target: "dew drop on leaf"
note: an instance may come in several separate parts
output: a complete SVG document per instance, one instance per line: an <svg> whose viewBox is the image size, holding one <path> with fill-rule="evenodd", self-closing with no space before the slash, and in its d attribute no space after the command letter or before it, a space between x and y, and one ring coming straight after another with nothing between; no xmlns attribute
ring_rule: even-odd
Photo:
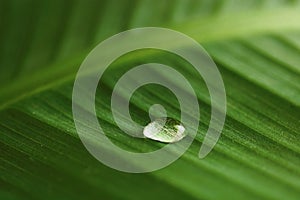
<svg viewBox="0 0 300 200"><path fill-rule="evenodd" d="M175 119L167 117L168 118L158 118L151 122L144 128L143 133L145 137L154 140L166 143L171 143L179 141L185 137L186 135L185 127L181 124L181 122Z"/></svg>

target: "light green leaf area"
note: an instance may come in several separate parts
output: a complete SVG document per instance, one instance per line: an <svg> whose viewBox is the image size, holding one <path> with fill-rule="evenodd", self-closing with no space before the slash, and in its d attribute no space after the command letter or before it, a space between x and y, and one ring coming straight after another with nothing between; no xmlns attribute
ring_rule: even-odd
<svg viewBox="0 0 300 200"><path fill-rule="evenodd" d="M300 199L300 47L300 1L292 1L129 1L57 1L0 1L1 24L0 71L0 199ZM105 166L89 154L79 139L74 124L72 114L72 91L75 75L81 63L90 50L101 41L121 31L136 27L159 26L174 29L193 37L207 50L219 68L224 81L227 98L227 113L225 125L221 137L211 153L203 159L198 159L198 153L209 124L210 116L210 97L204 82L189 63L173 54L162 51L150 49L132 52L117 59L105 73L99 84L96 96L96 109L99 122L112 142L124 149L135 152L149 152L161 148L165 144L147 139L133 138L120 130L114 121L110 108L110 97L114 86L119 78L127 71L137 65L152 62L162 63L173 67L179 71L188 79L195 90L200 106L201 114L198 133L193 143L182 157L167 167L154 172L142 174L132 174L120 172ZM130 112L133 119L142 125L146 125L150 120L148 110L150 106L157 103L163 105L169 116L176 119L180 118L180 106L175 96L166 88L156 85L147 85L138 89L131 98ZM158 71L156 76L161 76L171 81L176 85L176 79ZM186 88L177 85L184 93ZM126 87L122 90L126 93Z"/></svg>

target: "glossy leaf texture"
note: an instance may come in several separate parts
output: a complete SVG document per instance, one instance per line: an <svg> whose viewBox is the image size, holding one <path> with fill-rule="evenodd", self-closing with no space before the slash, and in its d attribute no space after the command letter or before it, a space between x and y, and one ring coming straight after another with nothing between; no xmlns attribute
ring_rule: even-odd
<svg viewBox="0 0 300 200"><path fill-rule="evenodd" d="M1 28L0 37L0 109L0 199L217 199L299 199L300 195L300 65L300 1L207 1L75 1L18 1L0 1ZM227 114L225 126L220 139L212 152L205 159L199 160L198 153L210 121L210 97L201 77L197 76L189 64L170 53L152 50L132 52L113 63L99 84L99 90L96 95L96 104L97 116L107 135L117 145L132 152L148 152L161 148L164 144L149 140L129 137L116 126L110 111L110 96L114 85L120 76L135 65L150 62L157 62L172 66L182 72L194 87L200 85L196 92L200 104L201 114L199 130L195 140L187 152L178 160L166 168L146 174L130 174L117 171L102 164L89 154L79 139L74 124L72 114L72 87L77 70L88 52L99 42L116 33L132 28L145 26L157 26L175 29L190 36L202 44L215 61L223 77L227 96ZM150 85L139 89L131 99L131 116L138 122L145 125L149 122L148 108L155 103L163 105L172 118L178 118L180 111L177 99L163 87ZM171 80L170 76L158 72L158 76L162 76Z"/></svg>

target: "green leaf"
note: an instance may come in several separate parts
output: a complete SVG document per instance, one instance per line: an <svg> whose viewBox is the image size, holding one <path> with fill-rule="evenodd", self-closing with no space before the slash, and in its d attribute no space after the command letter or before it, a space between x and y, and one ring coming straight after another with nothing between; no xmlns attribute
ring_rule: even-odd
<svg viewBox="0 0 300 200"><path fill-rule="evenodd" d="M0 78L0 146L1 150L0 163L0 199L7 199L189 199L299 199L300 193L300 120L300 66L300 17L299 2L263 1L182 1L108 1L104 2L68 1L2 1L0 14L2 19L0 37L1 41ZM130 174L117 171L102 164L89 154L79 139L74 125L72 113L72 91L74 78L81 63L89 51L99 42L114 34L126 29L144 26L159 26L171 28L182 32L194 38L205 47L216 63L224 80L227 97L227 118L221 137L214 149L205 159L198 159L198 153L209 124L210 116L210 97L203 81L184 60L166 52L151 50L136 51L122 57L112 64L99 85L96 97L97 116L107 135L116 145L133 152L149 152L160 148L164 145L155 141L130 137L119 129L113 119L110 109L110 97L114 85L120 76L129 69L139 64L151 62L163 63L179 70L196 88L201 111L200 126L195 140L189 149L180 159L163 169L154 172L142 174ZM170 116L177 119L180 115L180 106L174 95L165 88L155 85L141 87L131 98L131 116L143 126L149 122L148 110L151 105L158 103L164 106ZM158 75L173 80L166 74L158 73Z"/></svg>

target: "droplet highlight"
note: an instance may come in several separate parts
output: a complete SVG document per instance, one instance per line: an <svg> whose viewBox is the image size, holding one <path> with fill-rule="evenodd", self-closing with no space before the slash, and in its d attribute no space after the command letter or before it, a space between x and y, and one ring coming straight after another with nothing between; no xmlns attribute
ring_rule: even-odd
<svg viewBox="0 0 300 200"><path fill-rule="evenodd" d="M143 133L145 137L154 140L166 143L173 143L182 140L187 134L185 130L185 128L181 123L181 122L175 119L167 117L168 118L160 118L156 119L148 124L148 125L144 127Z"/></svg>

